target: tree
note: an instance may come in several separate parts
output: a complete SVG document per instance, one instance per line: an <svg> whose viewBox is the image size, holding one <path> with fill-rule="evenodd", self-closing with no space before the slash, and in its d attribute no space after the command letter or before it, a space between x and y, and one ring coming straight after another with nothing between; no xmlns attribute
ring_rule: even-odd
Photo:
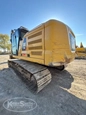
<svg viewBox="0 0 86 115"><path fill-rule="evenodd" d="M82 45L82 41L80 44L80 48L84 48L83 43Z"/></svg>
<svg viewBox="0 0 86 115"><path fill-rule="evenodd" d="M0 49L2 49L4 50L5 53L7 48L8 51L9 50L11 49L11 45L9 40L9 36L6 34L0 34Z"/></svg>
<svg viewBox="0 0 86 115"><path fill-rule="evenodd" d="M78 45L75 45L75 48L78 48Z"/></svg>

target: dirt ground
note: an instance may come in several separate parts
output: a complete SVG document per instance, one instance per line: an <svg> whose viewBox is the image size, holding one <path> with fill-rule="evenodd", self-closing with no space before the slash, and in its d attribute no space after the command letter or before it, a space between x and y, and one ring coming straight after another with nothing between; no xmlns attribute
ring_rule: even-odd
<svg viewBox="0 0 86 115"><path fill-rule="evenodd" d="M0 115L86 115L86 60L79 60L77 59L70 63L65 70L61 72L55 69L50 69L52 76L52 82L38 94L34 94L30 92L27 86L15 73L12 69L8 68L7 61L9 57L8 55L0 55ZM4 101L5 101L11 98L15 98L16 97L25 97L33 99L37 104L37 106L34 110L26 112L13 112L6 109L3 106Z"/></svg>

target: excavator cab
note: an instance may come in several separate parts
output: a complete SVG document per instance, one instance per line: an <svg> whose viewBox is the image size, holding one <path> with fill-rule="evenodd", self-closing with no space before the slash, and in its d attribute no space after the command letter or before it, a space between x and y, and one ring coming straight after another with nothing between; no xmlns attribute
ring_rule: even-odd
<svg viewBox="0 0 86 115"><path fill-rule="evenodd" d="M20 27L20 28L12 30L11 31L11 39L10 39L12 46L11 45L12 49L11 47L12 53L14 55L18 55L19 46L19 42L23 39L23 37L28 31L26 28L22 27Z"/></svg>

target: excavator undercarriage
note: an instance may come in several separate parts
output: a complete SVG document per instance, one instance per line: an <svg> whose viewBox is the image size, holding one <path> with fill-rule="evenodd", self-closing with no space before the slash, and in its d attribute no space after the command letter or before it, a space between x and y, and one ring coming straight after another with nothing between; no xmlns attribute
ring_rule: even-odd
<svg viewBox="0 0 86 115"><path fill-rule="evenodd" d="M41 90L47 85L51 82L51 77L52 79L50 71L46 68L48 67L38 64L34 63L34 64L31 62L20 60L14 59L10 59L8 62L9 67L13 68L13 70L17 73L18 73L27 80L28 84L29 87L32 92L37 92L37 93Z"/></svg>

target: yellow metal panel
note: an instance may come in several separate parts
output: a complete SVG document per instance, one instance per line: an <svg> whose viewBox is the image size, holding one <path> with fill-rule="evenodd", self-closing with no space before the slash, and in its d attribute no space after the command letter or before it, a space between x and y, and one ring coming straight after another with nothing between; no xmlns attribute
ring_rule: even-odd
<svg viewBox="0 0 86 115"><path fill-rule="evenodd" d="M56 63L58 62L63 63L67 63L71 62L74 58L75 57L75 53L71 52L69 41L69 37L68 32L70 31L73 35L74 37L74 35L71 29L67 26L61 22L55 20L51 20L37 27L31 31L27 33L24 37L25 38L27 38L27 46L26 51L21 51L22 49L22 45L20 50L19 52L19 56L22 53L26 53L27 55L28 56L28 53L30 57L28 57L22 56L18 57L18 58L30 61L35 62L42 64L49 65L52 63Z"/></svg>
<svg viewBox="0 0 86 115"><path fill-rule="evenodd" d="M28 43L32 42L33 41L38 40L42 38L42 34L41 36L37 36L30 39L28 39Z"/></svg>
<svg viewBox="0 0 86 115"><path fill-rule="evenodd" d="M64 24L58 21L52 20L48 21L45 25L45 65L48 65L54 62L54 63L57 62L63 62L67 63L71 62L74 58L75 54L74 56L74 53L71 52L69 42L68 33L67 26Z"/></svg>
<svg viewBox="0 0 86 115"><path fill-rule="evenodd" d="M40 26L37 28L36 28L28 33L28 34L25 35L24 38L27 38L27 48L26 53L28 57L28 53L29 54L29 58L35 58L44 60L44 26L42 25ZM25 53L23 50L22 53Z"/></svg>
<svg viewBox="0 0 86 115"><path fill-rule="evenodd" d="M38 46L43 46L43 45L42 41L41 43L35 43L28 45L28 48Z"/></svg>
<svg viewBox="0 0 86 115"><path fill-rule="evenodd" d="M25 60L28 61L35 62L40 64L44 64L44 60L35 58L32 58L20 56L15 56L13 55L14 58L19 59Z"/></svg>

